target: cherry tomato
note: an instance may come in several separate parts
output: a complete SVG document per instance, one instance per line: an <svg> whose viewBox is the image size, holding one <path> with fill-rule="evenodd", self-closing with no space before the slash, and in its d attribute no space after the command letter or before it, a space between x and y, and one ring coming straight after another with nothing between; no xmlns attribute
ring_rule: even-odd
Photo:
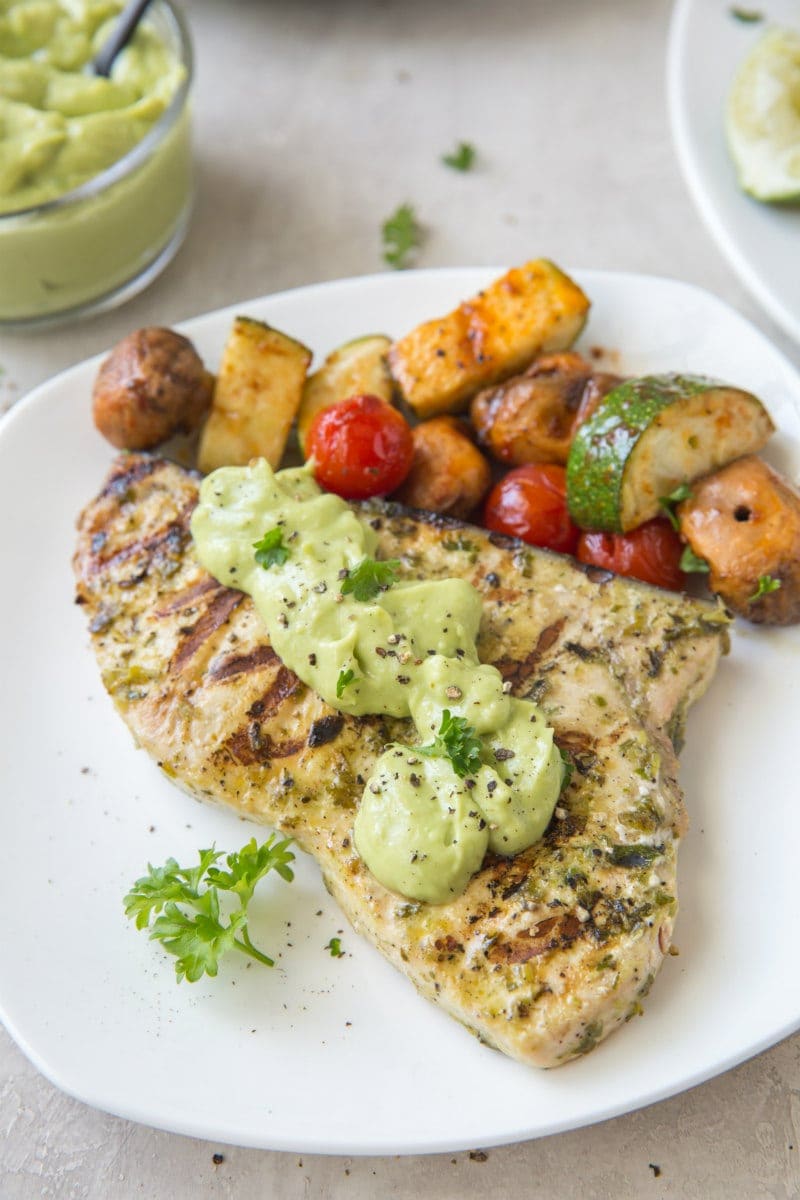
<svg viewBox="0 0 800 1200"><path fill-rule="evenodd" d="M552 464L528 464L509 471L491 491L486 502L483 523L488 529L508 535L518 537L532 544L565 553L574 553L579 534L568 513L566 498L566 473L562 467Z"/></svg>
<svg viewBox="0 0 800 1200"><path fill-rule="evenodd" d="M357 395L321 410L312 421L306 441L306 454L314 459L315 478L322 486L346 499L360 499L392 492L402 483L409 471L413 460L413 441L410 427L401 414L378 397L371 395Z"/></svg>
<svg viewBox="0 0 800 1200"><path fill-rule="evenodd" d="M619 534L597 531L586 531L581 533L577 549L577 557L581 561L672 590L681 590L686 578L679 565L684 546L676 531L664 520L654 518L626 534Z"/></svg>

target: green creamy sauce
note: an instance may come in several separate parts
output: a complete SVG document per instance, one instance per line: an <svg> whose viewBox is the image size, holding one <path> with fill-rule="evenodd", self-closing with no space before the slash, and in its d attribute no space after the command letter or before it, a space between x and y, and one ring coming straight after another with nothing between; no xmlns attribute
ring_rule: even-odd
<svg viewBox="0 0 800 1200"><path fill-rule="evenodd" d="M185 70L151 27L143 22L115 62L109 79L98 77L85 69L108 37L122 5L121 0L0 0L0 213L8 213L45 203L77 188L118 161L142 139L167 108L183 80Z"/></svg>
<svg viewBox="0 0 800 1200"><path fill-rule="evenodd" d="M441 727L443 713L466 720L481 740L481 765L467 778L459 777L448 757L418 753L419 747L391 744L379 758L366 786L354 826L355 847L375 876L387 887L414 899L440 904L461 893L488 851L514 855L543 836L562 785L563 765L550 728L535 704L507 696L498 670L479 661L475 645L483 608L478 592L463 579L397 581L367 602L341 592L348 573L376 550L376 533L341 498L321 492L307 468L274 472L263 459L245 468L222 468L204 479L191 527L200 561L220 582L250 593L280 659L329 704L353 716L373 713L412 718L422 744L432 743ZM281 550L269 567L257 564L253 545L273 530L280 531Z"/></svg>

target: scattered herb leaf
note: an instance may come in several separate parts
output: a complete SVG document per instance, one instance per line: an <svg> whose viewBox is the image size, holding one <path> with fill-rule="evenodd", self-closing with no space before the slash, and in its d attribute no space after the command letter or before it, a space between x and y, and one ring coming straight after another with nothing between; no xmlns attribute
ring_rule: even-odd
<svg viewBox="0 0 800 1200"><path fill-rule="evenodd" d="M463 172L467 172L473 167L476 155L476 151L473 145L467 142L461 141L453 152L442 156L442 163L457 171Z"/></svg>
<svg viewBox="0 0 800 1200"><path fill-rule="evenodd" d="M339 937L332 937L327 944L325 948L328 949L332 957L340 957L344 955L344 952L341 947L341 942Z"/></svg>
<svg viewBox="0 0 800 1200"><path fill-rule="evenodd" d="M708 562L694 553L690 546L686 545L683 551L679 563L680 570L686 573L708 573L710 569Z"/></svg>
<svg viewBox="0 0 800 1200"><path fill-rule="evenodd" d="M777 590L781 588L781 581L772 577L771 575L766 574L759 577L757 588L753 595L749 597L749 603L752 603Z"/></svg>
<svg viewBox="0 0 800 1200"><path fill-rule="evenodd" d="M341 585L341 594L352 594L357 601L366 602L373 600L380 592L388 589L395 581L400 562L396 559L380 561L366 557L350 570Z"/></svg>
<svg viewBox="0 0 800 1200"><path fill-rule="evenodd" d="M450 710L444 709L440 726L433 743L420 747L415 747L415 752L428 757L445 757L449 758L456 773L462 778L477 772L482 764L483 746L473 727L468 724L465 718L451 716Z"/></svg>
<svg viewBox="0 0 800 1200"><path fill-rule="evenodd" d="M677 532L679 529L679 522L674 510L677 504L689 498L692 494L688 483L684 482L667 495L659 498L659 504L673 527Z"/></svg>
<svg viewBox="0 0 800 1200"><path fill-rule="evenodd" d="M247 926L247 907L259 880L273 869L287 882L293 880L291 843L289 839L277 841L274 834L259 847L253 837L241 850L225 856L227 871L214 865L225 854L213 848L199 851L199 864L193 868L182 868L172 857L161 867L148 866L148 874L137 880L124 899L125 913L141 929L149 928L151 940L160 941L164 949L176 957L175 969L178 982L185 978L193 983L204 975L217 976L220 956L234 948L266 965L273 966L274 961L251 944ZM232 893L238 900L238 907L232 910L226 924L220 908L220 893Z"/></svg>
<svg viewBox="0 0 800 1200"><path fill-rule="evenodd" d="M264 534L258 542L252 544L256 552L254 557L257 563L264 568L269 568L276 565L281 565L286 562L289 556L289 550L283 543L283 533L280 528L276 527Z"/></svg>
<svg viewBox="0 0 800 1200"><path fill-rule="evenodd" d="M422 229L418 222L414 208L409 204L403 204L382 224L383 260L395 269L403 269L407 267L414 252L420 246L422 238Z"/></svg>
<svg viewBox="0 0 800 1200"><path fill-rule="evenodd" d="M730 15L738 21L749 24L761 22L764 18L764 14L760 11L736 6L732 6L729 10Z"/></svg>
<svg viewBox="0 0 800 1200"><path fill-rule="evenodd" d="M355 677L355 673L353 669L349 668L340 670L337 680L336 689L337 700L341 698L345 690Z"/></svg>

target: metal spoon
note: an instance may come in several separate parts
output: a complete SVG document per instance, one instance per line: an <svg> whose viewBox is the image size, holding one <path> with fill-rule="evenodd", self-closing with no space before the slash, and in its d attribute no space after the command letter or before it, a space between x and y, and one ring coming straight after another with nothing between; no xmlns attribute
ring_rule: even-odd
<svg viewBox="0 0 800 1200"><path fill-rule="evenodd" d="M92 68L94 73L101 76L107 77L117 56L129 41L151 0L129 0L120 15L111 35L93 60Z"/></svg>

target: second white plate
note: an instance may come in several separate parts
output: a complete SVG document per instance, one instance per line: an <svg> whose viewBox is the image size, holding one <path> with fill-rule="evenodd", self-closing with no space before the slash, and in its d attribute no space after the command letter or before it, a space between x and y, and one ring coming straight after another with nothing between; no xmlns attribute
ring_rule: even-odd
<svg viewBox="0 0 800 1200"><path fill-rule="evenodd" d="M763 204L741 192L725 143L724 114L726 98L736 71L749 49L770 24L800 28L800 12L796 0L766 0L742 6L762 10L765 20L751 24L735 19L729 0L676 0L670 32L667 69L669 109L675 148L693 199L710 233L752 295L786 332L800 343L800 204L791 207Z"/></svg>

